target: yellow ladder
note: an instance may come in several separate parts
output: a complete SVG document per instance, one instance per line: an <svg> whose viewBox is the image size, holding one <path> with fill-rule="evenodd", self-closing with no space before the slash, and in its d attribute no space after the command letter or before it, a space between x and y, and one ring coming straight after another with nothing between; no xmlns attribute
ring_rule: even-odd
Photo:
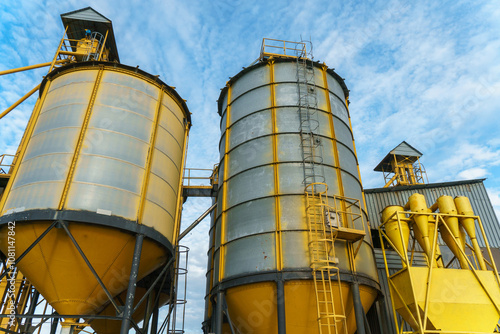
<svg viewBox="0 0 500 334"><path fill-rule="evenodd" d="M339 262L335 255L334 243L338 234L328 226L326 222L326 214L329 207L328 205L327 186L323 183L312 183L307 186L305 191L306 197L306 213L309 230L309 239L310 265L313 271L313 275L317 309L317 319L320 334L347 334L347 327L342 294L339 268L335 265ZM334 301L337 299L337 307Z"/></svg>

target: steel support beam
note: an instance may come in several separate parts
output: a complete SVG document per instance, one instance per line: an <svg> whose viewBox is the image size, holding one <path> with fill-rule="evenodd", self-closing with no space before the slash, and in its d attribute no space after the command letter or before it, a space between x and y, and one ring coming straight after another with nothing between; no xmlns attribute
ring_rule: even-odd
<svg viewBox="0 0 500 334"><path fill-rule="evenodd" d="M359 283L353 281L352 286L352 294L354 307L356 324L357 328L357 334L366 334L364 323L364 310L361 301L359 287Z"/></svg>
<svg viewBox="0 0 500 334"><path fill-rule="evenodd" d="M219 290L217 297L215 312L215 322L216 320L215 327L215 334L222 334L223 320L223 301L222 303L223 295L223 291Z"/></svg>
<svg viewBox="0 0 500 334"><path fill-rule="evenodd" d="M133 312L133 304L134 300L139 268L142 246L144 238L144 234L137 234L134 252L132 264L131 268L127 293L125 304L122 317L122 321L120 334L127 334L129 331L129 329Z"/></svg>
<svg viewBox="0 0 500 334"><path fill-rule="evenodd" d="M279 279L277 282L277 301L278 323L278 334L286 334L286 329L285 308L285 298L284 283L283 279Z"/></svg>
<svg viewBox="0 0 500 334"><path fill-rule="evenodd" d="M198 218L188 227L179 235L178 241L179 241L184 237L192 230L209 214L214 210L217 205L217 203L215 203L208 209Z"/></svg>
<svg viewBox="0 0 500 334"><path fill-rule="evenodd" d="M33 94L40 88L40 84L39 84L22 97L8 108L2 113L0 115L0 119L1 119L5 116L11 111L27 99Z"/></svg>

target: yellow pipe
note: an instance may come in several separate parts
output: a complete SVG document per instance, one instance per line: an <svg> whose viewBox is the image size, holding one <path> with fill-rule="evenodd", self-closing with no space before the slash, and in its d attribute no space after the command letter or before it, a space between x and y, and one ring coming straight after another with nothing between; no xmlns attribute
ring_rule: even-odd
<svg viewBox="0 0 500 334"><path fill-rule="evenodd" d="M49 66L53 63L51 62L47 62L45 63L41 63L39 64L22 67L17 68L3 71L0 71L0 76L15 73L25 71L38 68ZM64 59L62 60L58 60L54 63L59 64L60 64L68 62L70 60Z"/></svg>
<svg viewBox="0 0 500 334"><path fill-rule="evenodd" d="M98 61L100 61L102 56L103 51L105 48L105 46L107 39L109 31L110 30L107 30L105 36L104 40L102 44L100 52L98 57Z"/></svg>
<svg viewBox="0 0 500 334"><path fill-rule="evenodd" d="M480 248L477 239L475 227L475 222L474 218L458 218L461 224L469 236L471 240L475 254L480 266L481 270L487 270L485 262ZM472 207L468 198L463 196L459 196L454 199L455 204L457 208L459 215L466 216L473 216L474 214Z"/></svg>
<svg viewBox="0 0 500 334"><path fill-rule="evenodd" d="M279 173L278 160L277 137L278 132L276 114L276 97L274 77L274 60L269 61L270 69L271 110L272 132L273 158L274 191L275 204L276 228L275 238L276 246L276 256L277 270L282 270L283 266L282 242L280 202L279 195Z"/></svg>
<svg viewBox="0 0 500 334"><path fill-rule="evenodd" d="M11 111L27 99L33 94L40 88L40 83L20 99L8 108L1 114L0 115L0 119L1 119L5 116Z"/></svg>

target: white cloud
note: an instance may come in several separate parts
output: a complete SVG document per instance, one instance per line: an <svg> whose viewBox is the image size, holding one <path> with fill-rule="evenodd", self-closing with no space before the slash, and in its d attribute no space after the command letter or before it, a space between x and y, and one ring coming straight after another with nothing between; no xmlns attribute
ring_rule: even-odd
<svg viewBox="0 0 500 334"><path fill-rule="evenodd" d="M481 178L485 177L488 173L486 169L482 168L471 168L461 172L458 174L458 178L463 179L474 179Z"/></svg>

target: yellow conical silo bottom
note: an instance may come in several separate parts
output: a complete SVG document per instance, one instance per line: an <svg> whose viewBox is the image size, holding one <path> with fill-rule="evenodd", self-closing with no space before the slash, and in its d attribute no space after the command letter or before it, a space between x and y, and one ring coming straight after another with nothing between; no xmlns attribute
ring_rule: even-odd
<svg viewBox="0 0 500 334"><path fill-rule="evenodd" d="M226 300L230 317L234 327L241 333L278 333L276 286L275 282L260 282L236 287L228 289L226 293ZM316 300L313 280L285 281L285 308L286 334L314 334L319 333ZM356 325L350 284L344 281L341 285L343 304L347 319L347 334L353 334L356 330ZM377 297L377 290L371 287L360 285L361 302L366 313ZM338 295L339 287L334 284L333 290L336 310L342 314L340 299ZM231 334L229 326L224 326L223 334ZM343 328L339 328L339 333L343 333Z"/></svg>
<svg viewBox="0 0 500 334"><path fill-rule="evenodd" d="M98 312L108 302L108 298L82 257L63 228L54 228L16 265L56 311L62 315L85 315ZM135 244L135 235L115 229L91 224L73 223L68 224L69 229L104 284L113 297L127 289ZM167 251L157 243L145 237L142 249L139 271L138 280L155 270L167 260ZM20 256L53 222L17 222L16 227L16 257ZM7 229L3 228L0 232L0 240L7 240ZM6 243L0 243L0 250L6 254L7 248Z"/></svg>

